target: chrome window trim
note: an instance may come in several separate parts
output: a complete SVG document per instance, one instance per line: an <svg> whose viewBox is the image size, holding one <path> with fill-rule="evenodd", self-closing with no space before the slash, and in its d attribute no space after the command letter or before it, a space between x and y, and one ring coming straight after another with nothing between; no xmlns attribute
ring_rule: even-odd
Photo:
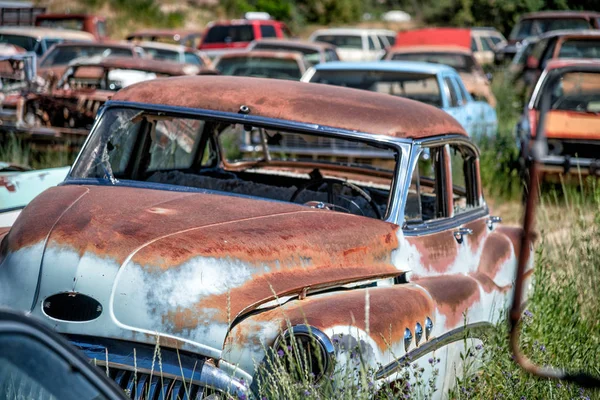
<svg viewBox="0 0 600 400"><path fill-rule="evenodd" d="M476 145L468 138L457 134L447 135L415 140L410 153L410 159L407 163L405 172L405 178L402 188L402 213L398 215L398 221L397 225L402 226L403 233L407 236L416 236L426 234L437 233L472 221L484 217L490 213L484 198L479 207L473 209L455 216L436 219L419 224L414 224L412 228L404 223L404 208L411 182L412 173L418 161L420 155L424 148L456 144L469 147L475 154L478 159L480 156L480 152Z"/></svg>
<svg viewBox="0 0 600 400"><path fill-rule="evenodd" d="M164 112L183 117L210 118L241 124L257 124L267 128L286 129L296 132L314 134L328 137L353 139L375 144L386 145L399 153L400 160L396 164L396 168L390 192L391 197L388 208L388 215L385 221L400 225L403 219L404 200L402 183L406 180L406 175L413 139L399 138L383 135L378 135L365 132L354 131L315 124L270 118L246 114L182 107L122 101L108 101L97 115L91 130L69 171L63 184L84 184L89 183L99 185L108 185L105 181L100 179L80 178L70 177L74 167L78 163L81 156L90 144L91 139L98 127L99 122L107 111L114 108L122 108L136 109L153 112ZM150 188L147 184L143 187ZM225 191L221 194L228 195ZM263 198L251 197L258 199Z"/></svg>

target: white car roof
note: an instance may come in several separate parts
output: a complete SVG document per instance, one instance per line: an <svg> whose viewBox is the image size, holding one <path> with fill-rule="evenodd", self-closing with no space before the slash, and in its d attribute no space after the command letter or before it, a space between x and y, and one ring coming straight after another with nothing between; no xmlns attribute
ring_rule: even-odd
<svg viewBox="0 0 600 400"><path fill-rule="evenodd" d="M311 34L311 38L320 35L361 35L371 33L383 35L396 35L396 32L391 30L379 29L355 28L331 28L327 29L321 29L317 30Z"/></svg>

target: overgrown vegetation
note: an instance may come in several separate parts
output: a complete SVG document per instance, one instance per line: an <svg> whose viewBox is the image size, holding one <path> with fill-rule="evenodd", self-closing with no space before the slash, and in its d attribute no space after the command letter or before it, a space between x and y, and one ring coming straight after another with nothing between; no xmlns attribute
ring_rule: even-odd
<svg viewBox="0 0 600 400"><path fill-rule="evenodd" d="M0 161L30 167L34 169L40 169L66 166L72 164L77 154L75 151L71 151L68 143L62 145L48 146L36 146L27 141L23 140L11 133L4 134L0 141Z"/></svg>

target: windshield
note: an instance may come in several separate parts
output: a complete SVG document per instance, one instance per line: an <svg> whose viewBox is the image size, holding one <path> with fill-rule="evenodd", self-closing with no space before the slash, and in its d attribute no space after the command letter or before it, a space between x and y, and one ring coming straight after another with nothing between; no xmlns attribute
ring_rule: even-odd
<svg viewBox="0 0 600 400"><path fill-rule="evenodd" d="M562 75L558 81L551 87L545 84L540 92L544 92L551 91L551 109L556 110L584 112L591 112L596 113L600 112L600 72L567 72ZM539 109L540 105L539 96L535 107Z"/></svg>
<svg viewBox="0 0 600 400"><path fill-rule="evenodd" d="M311 48L300 47L294 46L281 45L274 43L257 43L253 49L258 50L273 50L290 51L297 52L301 53L306 61L312 65L316 65L320 62L321 58L319 51L315 49Z"/></svg>
<svg viewBox="0 0 600 400"><path fill-rule="evenodd" d="M223 75L246 76L271 78L293 80L298 80L302 77L302 72L296 60L292 59L264 57L227 57L221 59L216 63L215 68Z"/></svg>
<svg viewBox="0 0 600 400"><path fill-rule="evenodd" d="M46 67L57 65L67 65L72 61L79 58L88 58L96 56L109 57L109 56L124 57L133 57L133 53L131 49L126 48L77 45L65 46L56 47L51 51L47 55L41 63L41 66Z"/></svg>
<svg viewBox="0 0 600 400"><path fill-rule="evenodd" d="M442 98L440 89L436 75L427 74L389 71L372 71L324 70L317 70L311 78L311 82L321 83L354 88L388 94L396 96L404 97L423 102L438 107L442 107Z"/></svg>
<svg viewBox="0 0 600 400"><path fill-rule="evenodd" d="M334 45L339 48L344 49L363 49L362 40L362 36L358 35L319 35L314 38L315 41L325 42Z"/></svg>
<svg viewBox="0 0 600 400"><path fill-rule="evenodd" d="M7 43L24 48L27 51L35 51L37 42L35 39L28 36L17 35L5 34L0 34L0 43Z"/></svg>
<svg viewBox="0 0 600 400"><path fill-rule="evenodd" d="M472 57L463 54L437 53L433 52L429 53L397 53L392 56L392 60L411 61L417 61L442 64L452 67L459 72L473 72L476 70L474 61Z"/></svg>
<svg viewBox="0 0 600 400"><path fill-rule="evenodd" d="M252 25L232 25L228 26L214 26L210 28L203 41L204 44L215 43L247 42L254 40L254 33Z"/></svg>
<svg viewBox="0 0 600 400"><path fill-rule="evenodd" d="M39 20L38 18L38 25L42 27L57 28L77 30L83 30L83 20L79 19L47 19Z"/></svg>
<svg viewBox="0 0 600 400"><path fill-rule="evenodd" d="M568 19L562 18L546 18L542 19L528 19L520 21L515 25L510 34L509 39L514 40L521 40L529 36L536 36L546 32L557 30L566 30L589 29L591 28L590 24L585 18L572 18Z"/></svg>
<svg viewBox="0 0 600 400"><path fill-rule="evenodd" d="M149 47L144 47L142 46L144 50L152 59L159 60L171 61L175 62L179 62L181 61L179 52L170 50L160 49Z"/></svg>
<svg viewBox="0 0 600 400"><path fill-rule="evenodd" d="M568 39L563 42L559 50L558 58L600 58L600 38L588 39Z"/></svg>
<svg viewBox="0 0 600 400"><path fill-rule="evenodd" d="M205 120L198 117L171 116L167 113L153 114L134 109L111 108L105 112L71 172L70 178L91 178L111 181L115 184L120 181L141 181L189 188L204 189L309 205L319 201L332 210L378 218L386 215L392 186L398 152L388 145L341 138L334 138L256 126L234 124L213 119Z"/></svg>

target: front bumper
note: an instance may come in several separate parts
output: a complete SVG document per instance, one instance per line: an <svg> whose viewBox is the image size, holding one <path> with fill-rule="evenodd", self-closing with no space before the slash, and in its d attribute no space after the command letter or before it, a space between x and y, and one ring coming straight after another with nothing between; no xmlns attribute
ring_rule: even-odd
<svg viewBox="0 0 600 400"><path fill-rule="evenodd" d="M69 336L70 341L122 388L127 396L132 399L144 398L153 399L186 399L205 398L211 395L218 400L222 394L227 398L249 398L249 388L243 380L233 377L225 371L217 367L212 359L191 353L167 348L123 341L82 336Z"/></svg>
<svg viewBox="0 0 600 400"><path fill-rule="evenodd" d="M552 156L547 156L540 160L541 162L541 170L547 173L577 174L597 176L600 175L600 159L584 158L574 157L567 155L550 155Z"/></svg>

